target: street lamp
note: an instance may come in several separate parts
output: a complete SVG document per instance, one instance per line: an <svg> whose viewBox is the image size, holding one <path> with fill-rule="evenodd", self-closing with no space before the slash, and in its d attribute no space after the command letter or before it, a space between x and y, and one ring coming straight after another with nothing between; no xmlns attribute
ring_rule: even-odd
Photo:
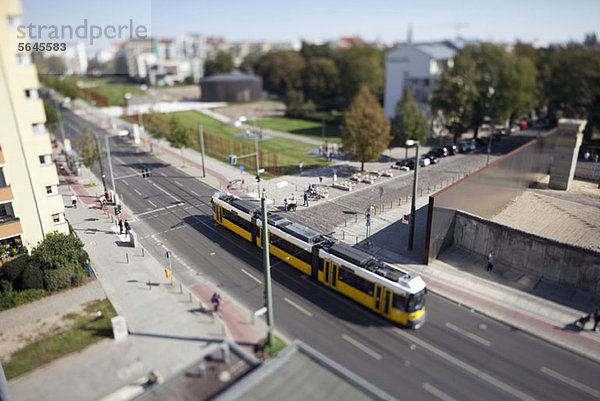
<svg viewBox="0 0 600 401"><path fill-rule="evenodd" d="M414 172L413 189L411 207L410 225L409 234L408 250L410 251L413 250L414 234L415 222L416 200L418 178L419 160L419 149L420 145L419 141L413 140L406 140L405 145L408 147L416 146L416 151Z"/></svg>
<svg viewBox="0 0 600 401"><path fill-rule="evenodd" d="M270 270L269 236L268 232L267 217L266 194L271 191L267 191L263 188L261 195L262 234L263 255L265 290L265 306L267 310L268 338L268 343L272 348L273 344L273 330L274 322L272 304L271 277ZM277 187L272 189L280 189L285 187L289 184L285 181L280 181L275 186Z"/></svg>
<svg viewBox="0 0 600 401"><path fill-rule="evenodd" d="M258 190L260 193L260 174L259 163L258 140L258 135L256 131L256 119L253 119L253 129L255 149L256 171L256 176L258 184ZM248 120L246 116L240 116L237 121L234 122L234 126L238 127L242 127L244 123ZM244 155L239 157L237 159L248 156L252 156L251 155Z"/></svg>
<svg viewBox="0 0 600 401"><path fill-rule="evenodd" d="M115 134L109 135L105 135L105 144L110 173L111 177L112 189L114 193L114 198L115 208L117 205L116 201L117 197L117 193L115 184L113 171L109 144L109 139L113 137L124 136L128 135L128 131L122 130Z"/></svg>

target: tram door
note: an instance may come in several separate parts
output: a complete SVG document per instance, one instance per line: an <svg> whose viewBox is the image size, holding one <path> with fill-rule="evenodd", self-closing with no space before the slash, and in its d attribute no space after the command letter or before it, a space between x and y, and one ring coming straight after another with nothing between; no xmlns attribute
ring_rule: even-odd
<svg viewBox="0 0 600 401"><path fill-rule="evenodd" d="M215 203L216 213L216 219L218 223L222 223L222 207L219 205Z"/></svg>
<svg viewBox="0 0 600 401"><path fill-rule="evenodd" d="M331 262L325 258L324 263L324 270L319 272L319 280L325 284L329 286L330 284L330 278Z"/></svg>
<svg viewBox="0 0 600 401"><path fill-rule="evenodd" d="M392 297L392 292L389 290L379 285L376 285L375 292L375 308L378 312L384 316L389 316L390 311L391 307Z"/></svg>
<svg viewBox="0 0 600 401"><path fill-rule="evenodd" d="M320 276L325 284L331 287L335 288L337 283L337 277L338 265L328 260L324 260L324 271L322 276Z"/></svg>

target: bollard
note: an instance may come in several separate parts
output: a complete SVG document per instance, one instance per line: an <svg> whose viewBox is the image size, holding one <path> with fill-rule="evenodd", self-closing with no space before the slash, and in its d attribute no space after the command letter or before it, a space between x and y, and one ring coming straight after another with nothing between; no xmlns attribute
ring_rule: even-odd
<svg viewBox="0 0 600 401"><path fill-rule="evenodd" d="M151 281L152 280L148 280L147 284L149 288L150 292L152 288Z"/></svg>
<svg viewBox="0 0 600 401"><path fill-rule="evenodd" d="M126 263L129 264L129 256L127 252L126 255Z"/></svg>
<svg viewBox="0 0 600 401"><path fill-rule="evenodd" d="M180 294L184 293L183 292L182 285L180 282Z"/></svg>
<svg viewBox="0 0 600 401"><path fill-rule="evenodd" d="M345 217L344 221L345 219L345 227L347 227L347 221Z"/></svg>
<svg viewBox="0 0 600 401"><path fill-rule="evenodd" d="M189 295L189 303L192 303L192 296L191 292L187 295Z"/></svg>
<svg viewBox="0 0 600 401"><path fill-rule="evenodd" d="M401 199L399 199L398 202L398 206L401 206Z"/></svg>
<svg viewBox="0 0 600 401"><path fill-rule="evenodd" d="M390 201L390 210L393 206L393 201Z"/></svg>
<svg viewBox="0 0 600 401"><path fill-rule="evenodd" d="M355 242L357 245L358 241L358 236L356 236L356 242Z"/></svg>
<svg viewBox="0 0 600 401"><path fill-rule="evenodd" d="M345 239L345 231L342 232L343 238L344 241Z"/></svg>
<svg viewBox="0 0 600 401"><path fill-rule="evenodd" d="M141 249L142 253L142 257L145 257L145 254L143 246Z"/></svg>
<svg viewBox="0 0 600 401"><path fill-rule="evenodd" d="M357 223L357 214L355 214L355 223Z"/></svg>

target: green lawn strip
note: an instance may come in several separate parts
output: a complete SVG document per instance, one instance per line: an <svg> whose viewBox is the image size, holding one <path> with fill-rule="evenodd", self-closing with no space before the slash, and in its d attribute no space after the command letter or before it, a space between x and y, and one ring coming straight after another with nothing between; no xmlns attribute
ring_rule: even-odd
<svg viewBox="0 0 600 401"><path fill-rule="evenodd" d="M315 148L315 145L279 137L273 137L268 140L259 141L259 148L264 149L277 154L277 163L280 169L280 175L294 174L298 172L298 164L302 160L305 170L326 165L329 164L325 159L317 156L308 155L308 151ZM244 139L235 135L241 131L240 129L224 123L198 112L194 111L183 111L173 113L184 125L196 128L198 127L198 121L202 121L203 130L212 134L217 135L254 146L254 141L249 139ZM253 158L246 158L237 161L252 171L254 171L255 162ZM267 163L268 158L265 158Z"/></svg>
<svg viewBox="0 0 600 401"><path fill-rule="evenodd" d="M269 355L271 357L275 357L279 351L286 347L287 344L281 339L277 336L273 336L273 341L274 343L272 347L268 345L265 345L265 353ZM268 344L268 338L265 338L263 341L264 344Z"/></svg>
<svg viewBox="0 0 600 401"><path fill-rule="evenodd" d="M80 81L97 84L97 86L90 86L88 89L102 96L106 97L110 105L122 105L124 102L124 97L125 93L129 93L133 95L144 94L144 91L141 90L138 85L132 84L118 78L98 77L80 77L73 76L64 79L75 84Z"/></svg>
<svg viewBox="0 0 600 401"><path fill-rule="evenodd" d="M319 140L323 140L322 129L322 124L312 121L281 117L262 120L257 120L257 126L282 132L286 132L307 137L312 139ZM341 143L340 131L338 127L331 125L325 125L324 137L328 142L337 144Z"/></svg>
<svg viewBox="0 0 600 401"><path fill-rule="evenodd" d="M26 289L28 290L16 291L15 290L5 293L0 296L0 311L17 307L24 304L29 303L47 296L52 293L43 289Z"/></svg>
<svg viewBox="0 0 600 401"><path fill-rule="evenodd" d="M107 298L103 300L91 303L86 307L84 315L69 315L64 318L73 319L73 324L71 328L55 334L50 334L41 337L12 354L9 362L2 365L8 380L23 374L72 353L81 351L90 345L103 339L112 337L112 328L110 320L116 313ZM97 316L96 311L102 311L101 317Z"/></svg>

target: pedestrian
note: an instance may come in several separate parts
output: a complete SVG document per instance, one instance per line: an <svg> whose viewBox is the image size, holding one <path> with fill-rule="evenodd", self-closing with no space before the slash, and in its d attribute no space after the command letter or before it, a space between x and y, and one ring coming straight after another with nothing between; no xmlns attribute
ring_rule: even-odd
<svg viewBox="0 0 600 401"><path fill-rule="evenodd" d="M304 206L308 207L309 205L308 195L305 191L304 196Z"/></svg>
<svg viewBox="0 0 600 401"><path fill-rule="evenodd" d="M125 233L128 234L131 230L131 228L130 223L129 225L127 218L124 222Z"/></svg>
<svg viewBox="0 0 600 401"><path fill-rule="evenodd" d="M319 180L320 184L322 184L323 178L322 176L319 176Z"/></svg>
<svg viewBox="0 0 600 401"><path fill-rule="evenodd" d="M597 152L594 156L594 163L598 163L600 157L598 153Z"/></svg>
<svg viewBox="0 0 600 401"><path fill-rule="evenodd" d="M106 203L106 199L104 195L101 195L99 199L100 205L102 210L104 210L105 205Z"/></svg>
<svg viewBox="0 0 600 401"><path fill-rule="evenodd" d="M303 163L301 160L299 163L299 171L300 175L302 174L303 164Z"/></svg>
<svg viewBox="0 0 600 401"><path fill-rule="evenodd" d="M122 219L119 219L118 225L120 229L120 234L123 234L124 224Z"/></svg>
<svg viewBox="0 0 600 401"><path fill-rule="evenodd" d="M333 184L336 184L337 179L337 175L335 171L334 170L332 178Z"/></svg>
<svg viewBox="0 0 600 401"><path fill-rule="evenodd" d="M287 212L288 210L288 202L287 198L284 198L284 211Z"/></svg>
<svg viewBox="0 0 600 401"><path fill-rule="evenodd" d="M488 263L487 264L486 271L492 271L493 267L493 263L495 259L495 254L493 250L492 250L488 253L487 258Z"/></svg>
<svg viewBox="0 0 600 401"><path fill-rule="evenodd" d="M77 196L74 194L72 194L71 199L73 208L77 208Z"/></svg>
<svg viewBox="0 0 600 401"><path fill-rule="evenodd" d="M593 319L594 317L594 322L593 331L597 331L598 324L600 323L600 310L598 306L595 306L594 309L594 314Z"/></svg>
<svg viewBox="0 0 600 401"><path fill-rule="evenodd" d="M585 161L587 162L587 160L588 162L591 156L589 151L586 151L583 156Z"/></svg>
<svg viewBox="0 0 600 401"><path fill-rule="evenodd" d="M220 305L221 300L221 296L216 292L214 292L211 298L211 304L212 302L214 312L218 312Z"/></svg>

